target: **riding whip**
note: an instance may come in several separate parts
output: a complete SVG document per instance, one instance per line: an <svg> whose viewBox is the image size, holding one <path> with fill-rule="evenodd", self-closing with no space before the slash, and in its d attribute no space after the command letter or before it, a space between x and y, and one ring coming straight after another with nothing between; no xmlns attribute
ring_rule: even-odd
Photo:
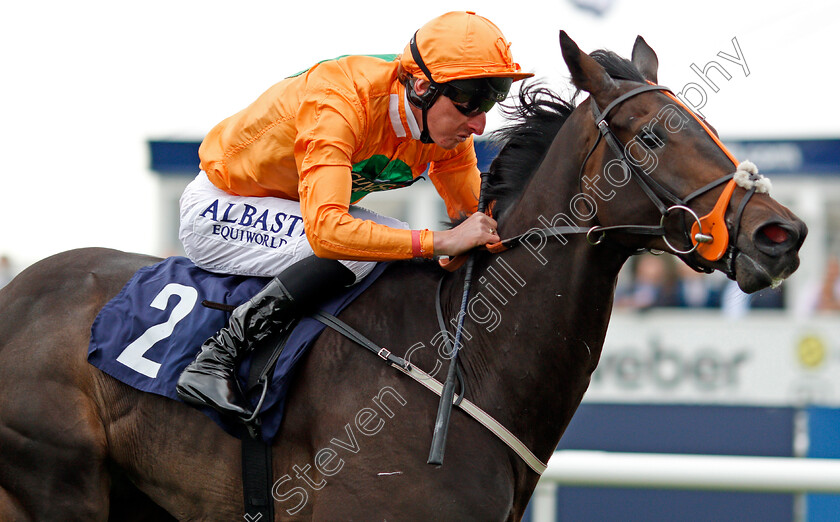
<svg viewBox="0 0 840 522"><path fill-rule="evenodd" d="M475 254L471 253L465 265L465 275L462 299L455 335L454 344L446 378L441 395L435 423L429 457L426 463L434 465L441 465L443 461L447 435L453 403L456 372L458 362L457 360L462 334L464 319L468 302L475 259ZM482 173L477 212L484 212L486 207L485 196L489 173Z"/></svg>

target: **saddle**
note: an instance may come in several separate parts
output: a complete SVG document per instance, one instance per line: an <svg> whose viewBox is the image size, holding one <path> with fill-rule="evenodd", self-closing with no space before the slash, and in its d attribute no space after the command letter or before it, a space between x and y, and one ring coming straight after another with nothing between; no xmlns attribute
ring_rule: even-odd
<svg viewBox="0 0 840 522"><path fill-rule="evenodd" d="M175 385L181 372L195 357L202 343L227 323L228 311L251 298L268 282L267 278L221 275L201 270L185 257L172 257L139 270L116 297L105 305L92 324L88 361L104 372L134 388L180 401L175 394ZM255 407L260 400L261 422L260 438L269 445L279 430L285 407L286 395L296 364L325 328L324 324L312 318L302 318L292 332L288 332L282 350L255 349L256 364L253 357L246 358L240 365L238 377L243 390L251 390L249 397ZM388 263L379 263L369 277L323 305L324 312L337 315L376 280L386 269ZM223 417L214 410L208 408L201 410L228 433L241 439L245 436L241 424ZM252 364L261 366L257 374L258 386L249 385Z"/></svg>

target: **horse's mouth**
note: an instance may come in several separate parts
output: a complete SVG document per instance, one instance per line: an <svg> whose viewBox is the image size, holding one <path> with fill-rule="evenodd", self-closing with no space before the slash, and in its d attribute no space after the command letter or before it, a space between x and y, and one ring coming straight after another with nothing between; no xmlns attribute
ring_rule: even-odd
<svg viewBox="0 0 840 522"><path fill-rule="evenodd" d="M748 241L740 242L734 262L734 278L743 292L752 293L767 287L777 287L798 268L800 261L798 253L807 235L807 227L798 218L789 221L774 219L755 229Z"/></svg>
<svg viewBox="0 0 840 522"><path fill-rule="evenodd" d="M780 269L772 270L768 266L758 262L750 255L742 251L737 254L734 265L735 267L735 279L741 290L746 293L752 293L768 287L777 287L799 267L799 257L796 253L788 256L790 259L782 263L773 263Z"/></svg>

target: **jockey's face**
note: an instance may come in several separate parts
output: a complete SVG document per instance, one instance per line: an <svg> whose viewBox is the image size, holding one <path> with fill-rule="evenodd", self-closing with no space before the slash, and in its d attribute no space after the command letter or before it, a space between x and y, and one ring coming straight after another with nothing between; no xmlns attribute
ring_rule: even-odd
<svg viewBox="0 0 840 522"><path fill-rule="evenodd" d="M436 144L445 149L452 149L474 134L481 135L484 131L486 123L486 113L482 112L472 116L467 116L457 109L452 100L445 96L440 95L428 111L427 118L429 134ZM415 89L418 94L422 94L427 90L429 85L427 81L418 79L415 83ZM422 130L422 114L420 110L412 106L415 117Z"/></svg>

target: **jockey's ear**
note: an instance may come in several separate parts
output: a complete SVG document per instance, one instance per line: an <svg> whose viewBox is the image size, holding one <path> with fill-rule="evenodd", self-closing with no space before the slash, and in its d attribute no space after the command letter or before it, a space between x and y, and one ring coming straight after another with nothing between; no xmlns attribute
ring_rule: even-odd
<svg viewBox="0 0 840 522"><path fill-rule="evenodd" d="M430 85L430 82L424 79L417 78L413 83L413 89L416 94L422 96L428 89Z"/></svg>
<svg viewBox="0 0 840 522"><path fill-rule="evenodd" d="M639 70L645 79L655 84L658 83L657 77L658 67L658 58L653 50L641 36L637 36L633 49L631 57L631 61Z"/></svg>
<svg viewBox="0 0 840 522"><path fill-rule="evenodd" d="M560 30L560 43L563 56L571 74L572 83L578 88L591 94L601 107L607 106L618 86L601 65L580 49L577 45L565 32Z"/></svg>

